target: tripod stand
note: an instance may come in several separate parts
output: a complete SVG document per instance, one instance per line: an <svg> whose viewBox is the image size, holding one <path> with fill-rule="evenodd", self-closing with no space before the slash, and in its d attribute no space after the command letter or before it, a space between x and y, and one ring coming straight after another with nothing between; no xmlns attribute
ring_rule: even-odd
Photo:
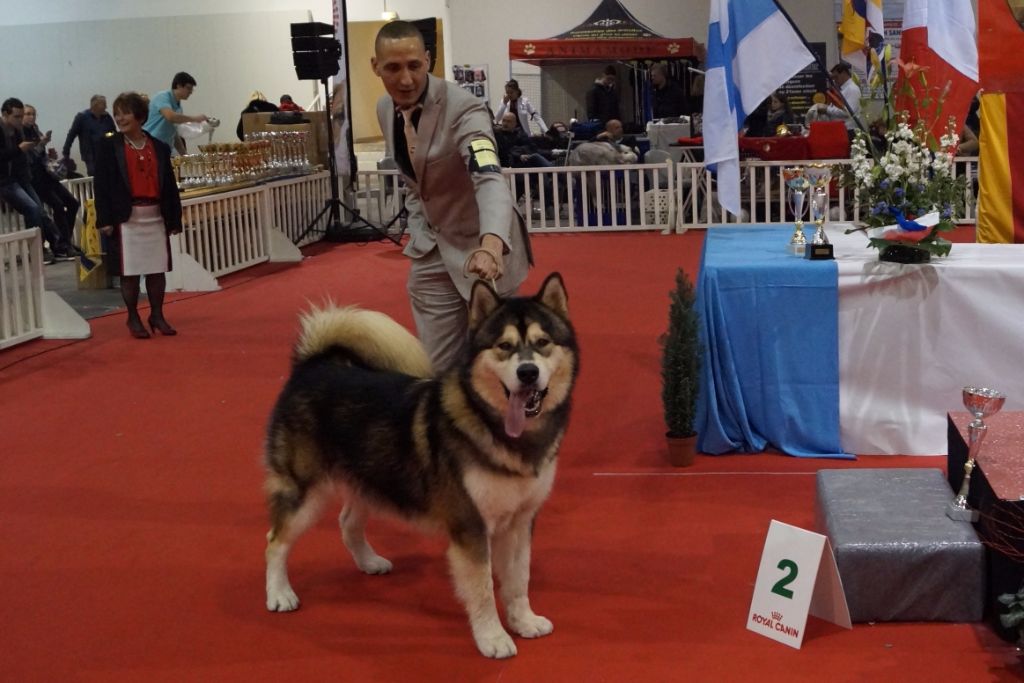
<svg viewBox="0 0 1024 683"><path fill-rule="evenodd" d="M327 242L364 242L385 239L400 245L401 233L397 237L390 235L390 228L406 214L405 207L386 224L380 227L371 223L361 216L359 210L345 204L339 199L336 155L332 121L327 122L328 141L328 152L331 196L297 239L296 244L300 243L311 233L322 233ZM333 105L326 77L320 79L324 88L325 110L331 116ZM354 218L348 223L341 224L341 208ZM324 228L317 227L325 216L327 220Z"/></svg>

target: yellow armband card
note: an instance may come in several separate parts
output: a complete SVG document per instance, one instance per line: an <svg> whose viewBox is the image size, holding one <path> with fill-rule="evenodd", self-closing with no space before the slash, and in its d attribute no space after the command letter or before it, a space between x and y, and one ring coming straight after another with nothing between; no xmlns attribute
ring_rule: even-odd
<svg viewBox="0 0 1024 683"><path fill-rule="evenodd" d="M470 143L469 150L470 154L469 167L469 172L488 172L501 173L500 163L493 142L488 139L483 138L474 140Z"/></svg>

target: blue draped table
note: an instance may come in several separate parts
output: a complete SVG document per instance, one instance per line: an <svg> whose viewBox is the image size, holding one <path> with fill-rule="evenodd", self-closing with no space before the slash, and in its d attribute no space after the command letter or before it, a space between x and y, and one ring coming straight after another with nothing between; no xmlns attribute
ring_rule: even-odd
<svg viewBox="0 0 1024 683"><path fill-rule="evenodd" d="M698 450L705 453L759 452L770 446L793 456L851 458L840 445L837 268L834 260L809 261L786 252L792 228L742 226L708 228L697 286L697 309L701 318L700 337L703 348L701 390L697 413Z"/></svg>

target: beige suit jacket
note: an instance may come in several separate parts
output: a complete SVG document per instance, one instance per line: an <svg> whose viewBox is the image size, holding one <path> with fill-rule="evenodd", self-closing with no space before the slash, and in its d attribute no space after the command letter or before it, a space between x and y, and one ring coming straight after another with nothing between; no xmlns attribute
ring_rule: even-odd
<svg viewBox="0 0 1024 683"><path fill-rule="evenodd" d="M463 267L471 252L479 247L482 234L495 234L505 244L504 275L496 284L500 292L510 292L522 283L532 262L528 233L515 205L508 181L498 172L470 172L470 142L484 137L494 143L491 121L483 102L452 83L428 75L428 87L417 129L417 145L412 164L416 179L403 176L409 189L406 205L409 211L409 241L403 253L412 258L424 256L436 247L456 288L468 300L475 276L464 276ZM380 125L385 137L388 155L393 157L395 110L392 98L386 95L378 101L377 112Z"/></svg>

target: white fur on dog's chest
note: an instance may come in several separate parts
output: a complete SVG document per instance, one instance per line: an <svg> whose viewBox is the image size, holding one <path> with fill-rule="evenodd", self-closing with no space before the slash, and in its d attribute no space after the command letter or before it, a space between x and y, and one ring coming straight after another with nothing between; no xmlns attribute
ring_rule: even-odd
<svg viewBox="0 0 1024 683"><path fill-rule="evenodd" d="M466 489L480 513L490 533L503 529L515 515L525 511L534 511L544 502L552 488L556 468L554 462L545 466L537 477L513 477L492 472L476 467L467 468L462 479Z"/></svg>

